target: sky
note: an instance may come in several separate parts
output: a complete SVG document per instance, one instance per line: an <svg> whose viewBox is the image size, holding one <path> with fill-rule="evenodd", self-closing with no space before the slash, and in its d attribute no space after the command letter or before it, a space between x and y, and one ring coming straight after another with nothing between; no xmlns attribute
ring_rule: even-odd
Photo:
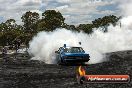
<svg viewBox="0 0 132 88"><path fill-rule="evenodd" d="M25 12L30 11L34 12L38 12L40 15L40 17L45 10L49 10L53 9L57 11L60 11L65 19L65 23L73 25L84 24L89 23L95 19L101 17L108 15L113 15L120 16L121 14L121 8L120 4L122 0L0 0L0 23L3 22L4 22L8 19L15 19L18 24L21 24L21 17ZM125 0L127 1L129 0Z"/></svg>

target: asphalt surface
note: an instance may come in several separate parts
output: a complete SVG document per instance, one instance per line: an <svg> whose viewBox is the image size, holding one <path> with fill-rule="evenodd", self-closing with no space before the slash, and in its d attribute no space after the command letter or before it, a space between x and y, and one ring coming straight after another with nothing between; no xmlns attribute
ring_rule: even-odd
<svg viewBox="0 0 132 88"><path fill-rule="evenodd" d="M86 83L82 85L77 83L76 74L76 70L77 72L78 65L74 66L60 66L53 64L46 64L43 62L33 60L29 60L30 57L26 54L19 54L15 55L12 54L7 56L7 61L0 59L0 88L132 88L132 81L131 81L127 83ZM101 63L89 65L84 66L85 69L87 74L126 74L130 75L130 79L132 79L132 51L122 51L120 52L107 53L106 56L106 57L108 61Z"/></svg>

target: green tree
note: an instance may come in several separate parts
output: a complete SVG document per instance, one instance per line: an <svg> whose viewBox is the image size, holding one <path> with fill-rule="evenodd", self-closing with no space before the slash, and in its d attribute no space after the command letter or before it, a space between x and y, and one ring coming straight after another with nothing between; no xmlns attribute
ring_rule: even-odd
<svg viewBox="0 0 132 88"><path fill-rule="evenodd" d="M42 19L40 23L39 22L39 26L40 28L45 30L46 31L52 31L56 29L57 28L59 28L63 26L64 25L64 21L65 19L59 11L51 10L47 10L43 13L42 14Z"/></svg>
<svg viewBox="0 0 132 88"><path fill-rule="evenodd" d="M38 13L36 12L31 12L30 11L26 12L25 14L23 14L21 18L23 23L24 23L23 28L23 34L21 36L22 40L24 37L25 40L24 42L28 47L28 43L37 32L37 25L40 17Z"/></svg>
<svg viewBox="0 0 132 88"><path fill-rule="evenodd" d="M19 37L22 32L21 27L20 25L17 25L15 20L13 19L8 19L5 23L1 23L0 26L0 40L2 41L0 45L4 45L2 46L7 45L11 45L14 40Z"/></svg>
<svg viewBox="0 0 132 88"><path fill-rule="evenodd" d="M93 29L93 25L91 24L80 24L77 28L78 31L82 31L89 34L93 32L92 27Z"/></svg>
<svg viewBox="0 0 132 88"><path fill-rule="evenodd" d="M36 25L39 19L40 18L38 13L34 12L31 12L30 11L26 12L26 13L22 15L21 20L22 18L22 22L24 22L23 28L24 28L25 33L35 33L36 31L36 27L37 29Z"/></svg>
<svg viewBox="0 0 132 88"><path fill-rule="evenodd" d="M102 27L104 31L107 31L107 28L111 23L114 27L118 21L120 18L121 17L117 17L113 15L108 15L110 16L105 16L102 18L94 19L96 20L92 21L93 25L93 27L97 28Z"/></svg>
<svg viewBox="0 0 132 88"><path fill-rule="evenodd" d="M66 29L74 31L78 31L75 26L76 25L69 25L65 24L61 27L63 28L67 28Z"/></svg>

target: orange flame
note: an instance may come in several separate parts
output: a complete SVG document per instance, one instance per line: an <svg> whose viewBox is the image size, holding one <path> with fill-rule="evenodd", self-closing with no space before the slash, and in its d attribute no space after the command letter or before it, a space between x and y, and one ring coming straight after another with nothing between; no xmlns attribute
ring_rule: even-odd
<svg viewBox="0 0 132 88"><path fill-rule="evenodd" d="M80 76L84 76L86 73L85 74L85 70L86 69L82 68L82 66L79 66L79 67L78 71Z"/></svg>

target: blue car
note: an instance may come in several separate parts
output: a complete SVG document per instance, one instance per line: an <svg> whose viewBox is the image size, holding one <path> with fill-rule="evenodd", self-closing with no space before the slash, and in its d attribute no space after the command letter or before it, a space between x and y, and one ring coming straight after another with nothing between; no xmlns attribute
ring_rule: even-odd
<svg viewBox="0 0 132 88"><path fill-rule="evenodd" d="M89 54L85 53L85 51L81 48L83 47L72 47L66 46L64 43L64 46L59 48L59 50L54 52L56 53L56 55L57 63L60 64L75 63L82 63L87 62L91 59L88 58L90 58Z"/></svg>

